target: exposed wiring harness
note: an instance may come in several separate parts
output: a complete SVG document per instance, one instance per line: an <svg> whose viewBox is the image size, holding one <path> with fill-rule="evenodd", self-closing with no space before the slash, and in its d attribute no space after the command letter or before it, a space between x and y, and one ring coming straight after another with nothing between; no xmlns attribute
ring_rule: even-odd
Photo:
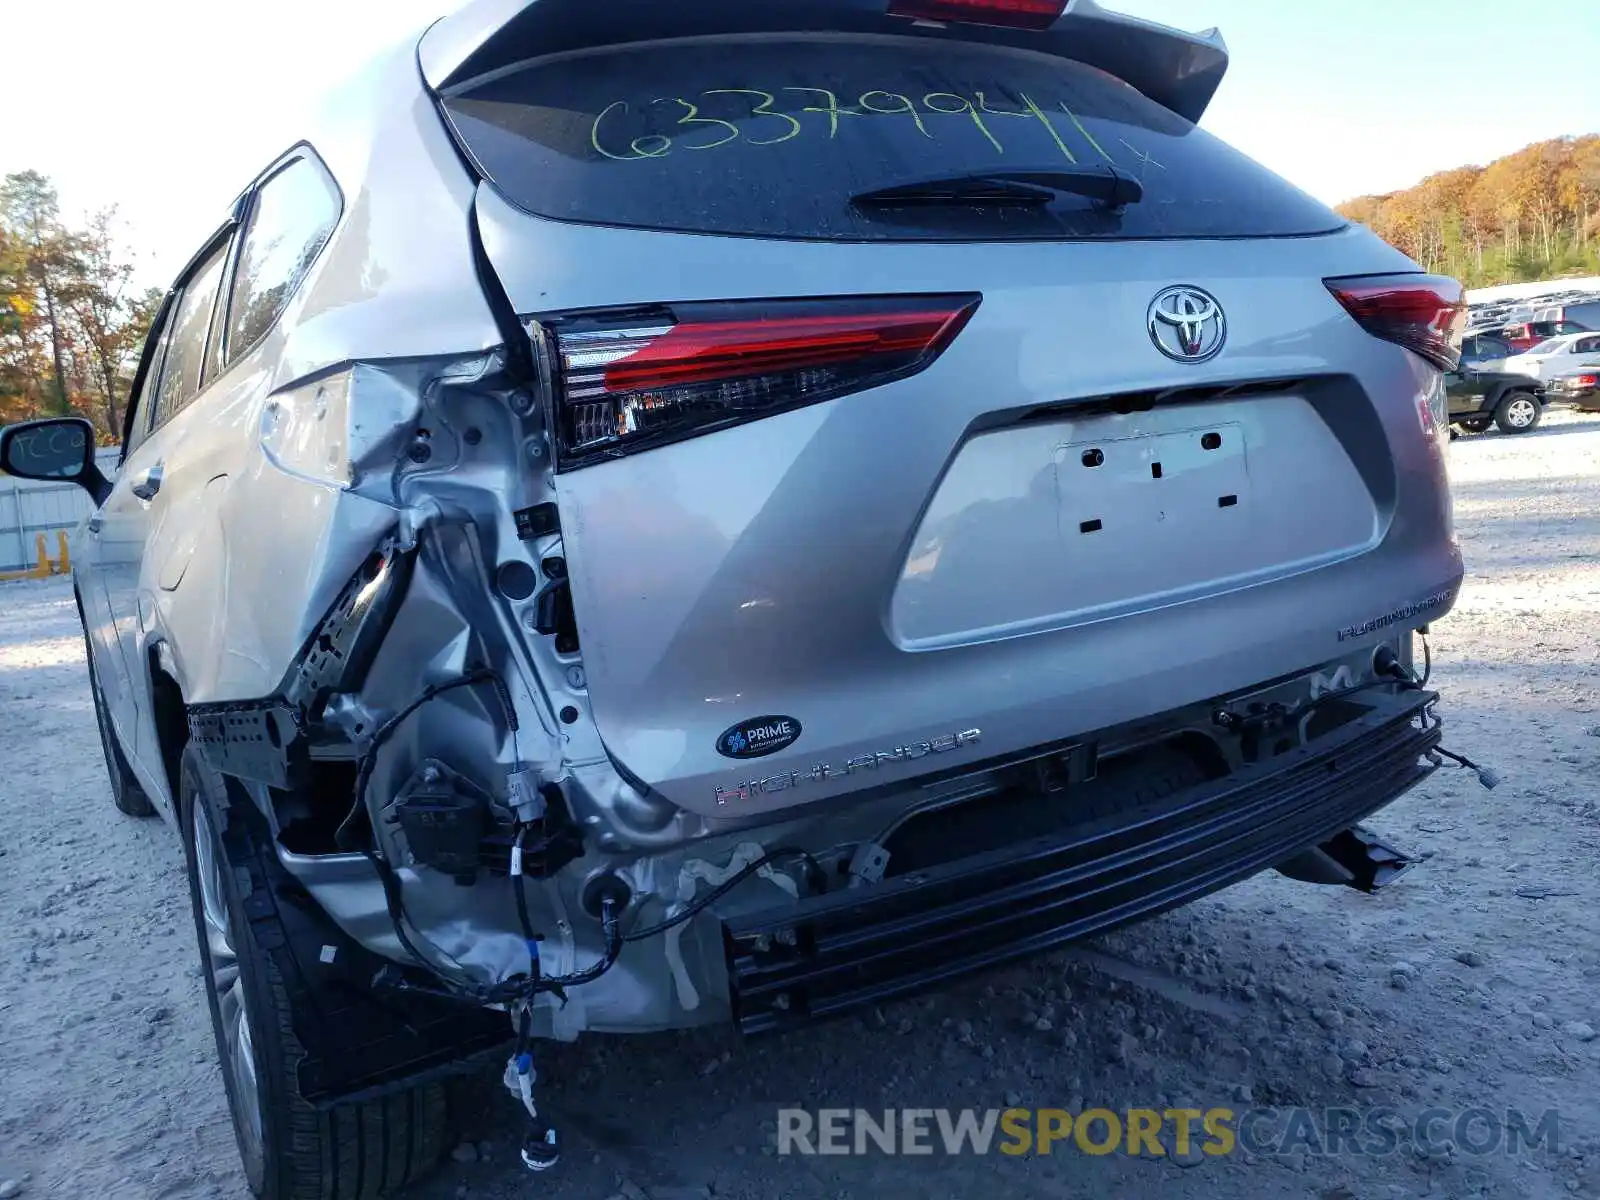
<svg viewBox="0 0 1600 1200"><path fill-rule="evenodd" d="M588 967L565 976L545 976L542 972L539 946L545 936L533 928L527 901L524 865L526 837L531 825L519 825L511 852L510 875L519 922L530 960L530 969L526 979L514 977L486 991L492 1002L527 1001L540 992L552 992L564 1000L564 988L592 981L610 969L619 957L623 943L615 900L610 895L601 899L601 917L604 945L603 955ZM537 854L549 841L548 837L545 843L534 850Z"/></svg>
<svg viewBox="0 0 1600 1200"><path fill-rule="evenodd" d="M1275 702L1255 712L1241 713L1230 708L1221 708L1213 714L1213 721L1222 728L1246 737L1257 736L1298 723L1302 740L1306 735L1306 726L1321 706L1379 688L1398 686L1402 690L1425 690L1431 676L1431 655L1426 636L1419 631L1423 644L1424 670L1421 677L1404 665L1389 646L1380 646L1374 657L1375 678L1330 690L1288 706Z"/></svg>
<svg viewBox="0 0 1600 1200"><path fill-rule="evenodd" d="M719 885L695 899L668 918L623 936L615 900L608 895L601 898L601 922L604 940L603 953L589 966L563 976L543 975L539 946L545 936L533 927L525 891L524 857L539 850L526 848L526 836L531 826L520 826L512 851L512 883L520 927L529 953L530 969L526 976L515 976L488 988L464 987L440 976L444 990L420 986L404 980L393 967L382 968L375 982L477 1005L502 1004L526 1007L537 994L550 993L565 1001L565 989L597 980L614 966L625 944L647 940L695 917L767 865L797 858L805 864L810 885L819 893L827 890L826 873L813 855L799 848L782 847L766 852ZM410 944L396 922L403 944L425 965L431 965Z"/></svg>
<svg viewBox="0 0 1600 1200"><path fill-rule="evenodd" d="M468 987L452 979L419 949L407 932L400 878L369 844L359 849L373 867L383 888L387 911L399 943L408 954L437 978L444 990L409 983L390 966L379 972L378 980L400 988L479 1004L520 1004L525 1009L535 995L550 992L565 1000L565 989L596 980L615 965L624 944L653 938L696 916L760 870L782 860L799 859L806 865L810 886L819 893L827 890L827 876L813 854L794 847L780 847L767 852L668 918L623 936L615 897L601 897L601 922L605 946L600 957L587 967L563 976L546 976L542 971L539 947L545 936L533 927L526 892L525 858L545 852L555 840L551 834L530 847L527 836L540 822L518 824L511 852L510 874L520 928L531 964L527 976L516 976L487 988ZM505 682L493 668L477 668L427 688L375 729L359 759L351 807L335 833L335 844L342 849L354 849L353 827L365 807L366 795L379 750L405 720L433 698L455 689L486 684L492 685L511 731L517 770L521 765L516 743L518 719Z"/></svg>
<svg viewBox="0 0 1600 1200"><path fill-rule="evenodd" d="M377 855L371 843L358 847L353 844L352 829L365 804L366 793L378 752L404 720L437 696L456 689L488 683L493 687L512 733L514 746L519 722L508 692L499 674L491 668L476 668L451 679L429 686L375 729L359 761L351 807L335 833L335 845L343 850L359 849L377 874L384 893L386 909L398 941L409 955L427 968L449 987L454 987L440 968L419 949L407 933L401 882L388 863Z"/></svg>
<svg viewBox="0 0 1600 1200"><path fill-rule="evenodd" d="M642 941L665 932L697 915L710 905L721 899L741 883L765 867L777 861L800 859L806 865L809 883L816 892L821 893L827 890L826 875L815 857L806 851L791 847L780 847L769 851L747 865L722 883L685 906L682 910L655 924L629 933L624 940L628 943Z"/></svg>
<svg viewBox="0 0 1600 1200"><path fill-rule="evenodd" d="M355 848L351 835L352 826L364 807L366 791L380 748L404 721L425 704L440 695L455 689L488 683L492 685L503 710L514 740L519 726L514 706L500 674L491 668L476 668L451 679L430 686L378 727L373 733L359 761L351 808L335 833L335 845L346 850Z"/></svg>
<svg viewBox="0 0 1600 1200"><path fill-rule="evenodd" d="M1424 670L1422 676L1415 681L1418 689L1425 689L1431 676L1431 651L1426 633L1419 629L1418 634L1422 646L1424 658Z"/></svg>
<svg viewBox="0 0 1600 1200"><path fill-rule="evenodd" d="M1496 788L1501 780L1499 774L1491 768L1483 767L1464 756L1435 745L1433 753L1456 763L1460 766L1473 772L1481 785L1488 790Z"/></svg>
<svg viewBox="0 0 1600 1200"><path fill-rule="evenodd" d="M806 864L809 880L818 891L826 891L826 877L818 861L807 851L785 846L768 851L670 917L623 936L614 898L606 895L600 900L604 948L601 956L587 968L562 976L542 975L539 944L544 938L532 926L526 899L522 867L524 836L528 827L520 828L512 853L512 873L519 919L530 957L530 975L505 981L485 991L489 1003L527 1002L539 993L550 992L565 1000L565 989L596 980L614 966L624 945L650 939L694 917L762 869L776 862L797 858Z"/></svg>

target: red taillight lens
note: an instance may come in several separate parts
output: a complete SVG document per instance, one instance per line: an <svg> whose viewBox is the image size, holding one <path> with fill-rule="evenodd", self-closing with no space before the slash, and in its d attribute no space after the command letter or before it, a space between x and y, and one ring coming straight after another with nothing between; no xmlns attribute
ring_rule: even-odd
<svg viewBox="0 0 1600 1200"><path fill-rule="evenodd" d="M1063 16L1072 0L889 0L888 15L925 20L989 25L1040 30L1047 29Z"/></svg>
<svg viewBox="0 0 1600 1200"><path fill-rule="evenodd" d="M548 321L560 363L555 418L559 467L564 469L644 449L890 382L925 369L954 338L979 304L977 295L954 295L680 305L623 315L587 314Z"/></svg>
<svg viewBox="0 0 1600 1200"><path fill-rule="evenodd" d="M1574 377L1572 383L1573 388L1593 388L1600 384L1600 375L1592 374L1582 374Z"/></svg>
<svg viewBox="0 0 1600 1200"><path fill-rule="evenodd" d="M1463 287L1457 280L1441 276L1417 274L1332 278L1323 281L1333 295L1369 334L1408 348L1442 370L1455 370L1459 364L1459 335L1467 314Z"/></svg>

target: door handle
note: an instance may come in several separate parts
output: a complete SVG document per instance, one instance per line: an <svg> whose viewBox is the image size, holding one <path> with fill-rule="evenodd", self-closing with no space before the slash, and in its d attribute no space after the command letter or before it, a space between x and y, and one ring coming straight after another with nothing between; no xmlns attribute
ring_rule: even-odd
<svg viewBox="0 0 1600 1200"><path fill-rule="evenodd" d="M130 488L133 495L138 498L145 501L151 500L159 492L163 478L162 464L157 464L142 472L135 480Z"/></svg>
<svg viewBox="0 0 1600 1200"><path fill-rule="evenodd" d="M103 526L103 518L98 512L89 518L86 524L87 530L91 533L98 534L101 530Z"/></svg>

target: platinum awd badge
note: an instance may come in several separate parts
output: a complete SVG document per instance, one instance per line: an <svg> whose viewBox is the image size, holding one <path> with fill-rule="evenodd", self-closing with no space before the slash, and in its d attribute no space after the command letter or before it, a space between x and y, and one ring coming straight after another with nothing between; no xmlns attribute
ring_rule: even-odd
<svg viewBox="0 0 1600 1200"><path fill-rule="evenodd" d="M975 728L896 746L891 749L857 756L846 760L842 764L820 763L801 771L788 771L750 780L742 784L727 788L719 786L715 789L717 804L724 805L731 802L752 800L758 795L778 792L811 783L833 781L876 770L883 765L912 761L932 755L948 752L977 743L981 737L981 730ZM727 753L723 748L724 739L742 727L737 726L719 738L718 752Z"/></svg>

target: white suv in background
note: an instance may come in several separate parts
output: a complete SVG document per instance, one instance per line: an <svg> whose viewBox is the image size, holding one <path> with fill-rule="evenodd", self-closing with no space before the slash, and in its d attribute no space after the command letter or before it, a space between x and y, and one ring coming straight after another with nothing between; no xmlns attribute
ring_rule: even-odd
<svg viewBox="0 0 1600 1200"><path fill-rule="evenodd" d="M1542 342L1525 352L1506 359L1502 369L1508 373L1527 375L1546 383L1580 370L1600 353L1600 331L1560 335Z"/></svg>

